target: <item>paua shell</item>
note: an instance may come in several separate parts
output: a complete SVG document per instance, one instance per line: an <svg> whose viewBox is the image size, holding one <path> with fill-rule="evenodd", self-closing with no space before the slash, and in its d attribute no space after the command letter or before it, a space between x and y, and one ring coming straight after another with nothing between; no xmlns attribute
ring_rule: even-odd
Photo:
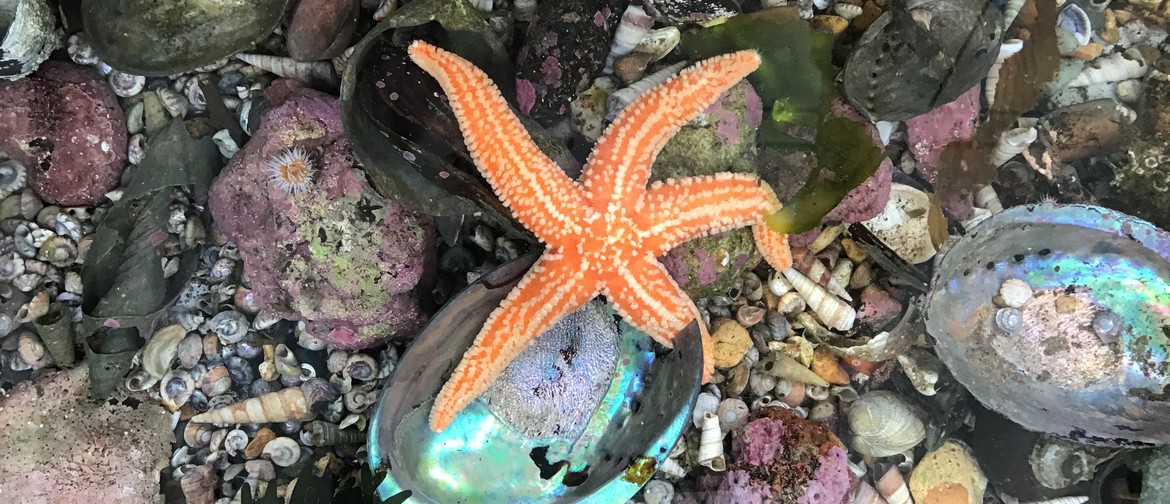
<svg viewBox="0 0 1170 504"><path fill-rule="evenodd" d="M850 104L874 121L900 121L911 118L953 101L986 77L997 56L1004 29L1002 13L994 3L983 0L905 0L890 2L891 7L871 25L856 44L841 74L845 95Z"/></svg>
<svg viewBox="0 0 1170 504"><path fill-rule="evenodd" d="M676 337L673 351L655 352L647 335L626 325L615 325L613 311L596 299L570 315L540 337L511 364L489 390L463 410L442 434L430 431L428 417L436 395L492 310L501 302L536 258L534 253L512 261L480 278L438 312L405 354L374 410L369 444L370 466L387 470L388 475L377 491L383 499L407 489L418 502L624 502L635 494L667 456L688 422L699 391L702 347L694 323Z"/></svg>
<svg viewBox="0 0 1170 504"><path fill-rule="evenodd" d="M1145 221L1099 206L1046 204L1012 207L982 222L949 249L938 264L926 305L926 329L936 340L937 353L956 378L982 403L1030 430L1066 436L1084 443L1107 446L1128 446L1170 443L1170 399L1166 394L1170 376L1167 360L1170 346L1170 234ZM1019 332L1011 335L996 326L995 315L999 307L992 301L1003 284L1010 277L1025 281L1035 293L1019 308L1023 321ZM1105 314L1114 319L1120 330L1094 330L1094 321Z"/></svg>
<svg viewBox="0 0 1170 504"><path fill-rule="evenodd" d="M82 20L94 51L102 61L119 70L137 75L158 76L183 72L212 63L247 49L272 32L282 19L289 0L83 0L81 7Z"/></svg>

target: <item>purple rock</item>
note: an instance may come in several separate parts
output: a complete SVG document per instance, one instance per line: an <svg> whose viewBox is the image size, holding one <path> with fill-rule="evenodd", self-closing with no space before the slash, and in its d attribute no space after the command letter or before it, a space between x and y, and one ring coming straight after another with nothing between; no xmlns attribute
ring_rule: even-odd
<svg viewBox="0 0 1170 504"><path fill-rule="evenodd" d="M979 115L981 86L976 85L952 102L906 121L908 146L924 175L931 183L935 183L944 148L952 142L972 138Z"/></svg>
<svg viewBox="0 0 1170 504"><path fill-rule="evenodd" d="M286 43L289 56L298 61L315 61L333 58L344 51L353 37L357 24L360 4L359 0L299 0L292 12L291 19L286 32Z"/></svg>
<svg viewBox="0 0 1170 504"><path fill-rule="evenodd" d="M127 133L125 117L111 88L94 69L70 63L47 61L34 73L20 80L0 84L0 150L26 167L30 176L30 185L42 199L49 203L70 206L86 206L99 204L105 194L116 187L127 160Z"/></svg>
<svg viewBox="0 0 1170 504"><path fill-rule="evenodd" d="M821 222L833 222L838 221L850 224L860 222L874 218L883 210L889 198L893 169L892 161L884 157L875 174L848 193L836 207L823 218ZM864 124L875 145L884 150L875 126L839 97L834 97L830 108L834 115L852 120Z"/></svg>
<svg viewBox="0 0 1170 504"><path fill-rule="evenodd" d="M287 101L267 112L253 138L234 156L212 187L209 206L216 223L238 246L258 304L285 317L305 321L308 331L336 348L362 348L414 333L426 319L413 291L426 272L434 267L434 233L430 220L377 195L367 183L363 172L354 167L355 159L342 127L337 99L310 89L295 89L288 96ZM306 153L316 170L306 191L290 194L272 181L270 161L294 148Z"/></svg>

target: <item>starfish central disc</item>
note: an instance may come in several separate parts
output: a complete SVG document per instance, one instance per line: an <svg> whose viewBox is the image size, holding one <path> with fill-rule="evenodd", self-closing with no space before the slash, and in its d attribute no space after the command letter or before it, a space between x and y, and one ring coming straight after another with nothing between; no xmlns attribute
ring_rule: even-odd
<svg viewBox="0 0 1170 504"><path fill-rule="evenodd" d="M703 340L704 382L713 374L712 342L695 305L656 259L679 244L701 236L750 225L762 255L775 269L784 270L792 264L786 238L766 228L763 217L781 208L773 190L754 175L726 173L646 184L656 155L678 129L760 65L756 51L741 51L704 60L640 96L618 114L594 147L578 182L573 180L539 150L488 76L462 57L418 40L408 47L411 60L437 80L447 96L477 168L517 220L548 246L543 254L490 316L438 395L429 420L433 431L443 431L460 411L489 387L506 366L542 333L599 294L604 296L624 319L666 347L689 324L698 321Z"/></svg>

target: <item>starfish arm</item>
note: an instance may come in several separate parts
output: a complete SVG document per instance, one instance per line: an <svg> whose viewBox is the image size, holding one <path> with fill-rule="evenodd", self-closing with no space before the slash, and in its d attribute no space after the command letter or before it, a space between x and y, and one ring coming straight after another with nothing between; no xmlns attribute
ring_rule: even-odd
<svg viewBox="0 0 1170 504"><path fill-rule="evenodd" d="M675 247L692 239L733 229L752 224L757 247L768 262L780 272L792 265L786 235L774 232L763 223L765 216L781 209L781 204L771 187L752 174L719 173L713 175L694 177L655 183L649 188L635 217L645 236L643 246L657 256L665 254Z"/></svg>
<svg viewBox="0 0 1170 504"><path fill-rule="evenodd" d="M581 266L580 261L566 260L564 256L553 252L546 252L531 268L497 308L490 315L471 346L439 393L430 414L431 429L436 432L444 431L459 412L490 387L507 366L538 337L568 314L585 304L599 293L596 282Z"/></svg>
<svg viewBox="0 0 1170 504"><path fill-rule="evenodd" d="M699 324L703 345L703 383L708 381L714 369L713 348L710 336L694 303L658 261L650 254L626 264L603 276L604 286L601 291L622 318L666 347L673 348L672 339L694 320Z"/></svg>
<svg viewBox="0 0 1170 504"><path fill-rule="evenodd" d="M409 55L416 64L436 79L446 94L459 124L470 154L480 172L503 202L520 222L546 244L557 246L567 246L572 240L569 235L580 232L580 226L587 213L583 188L569 177L538 148L489 77L468 61L450 52L421 41L415 41L408 47Z"/></svg>
<svg viewBox="0 0 1170 504"><path fill-rule="evenodd" d="M616 203L618 208L632 208L634 201L643 191L648 180L654 159L670 138L678 132L684 124L710 105L723 93L759 66L761 59L755 50L745 50L706 59L684 70L664 83L645 92L621 111L599 139L584 167L581 180L595 208L607 208Z"/></svg>

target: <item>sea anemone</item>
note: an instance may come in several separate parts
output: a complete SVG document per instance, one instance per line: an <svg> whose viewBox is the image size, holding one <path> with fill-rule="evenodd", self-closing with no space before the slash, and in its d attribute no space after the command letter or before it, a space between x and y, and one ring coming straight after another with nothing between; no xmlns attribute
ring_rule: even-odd
<svg viewBox="0 0 1170 504"><path fill-rule="evenodd" d="M299 148L291 148L272 158L269 164L270 180L287 193L295 193L307 189L312 182L314 171L311 161L306 153Z"/></svg>

